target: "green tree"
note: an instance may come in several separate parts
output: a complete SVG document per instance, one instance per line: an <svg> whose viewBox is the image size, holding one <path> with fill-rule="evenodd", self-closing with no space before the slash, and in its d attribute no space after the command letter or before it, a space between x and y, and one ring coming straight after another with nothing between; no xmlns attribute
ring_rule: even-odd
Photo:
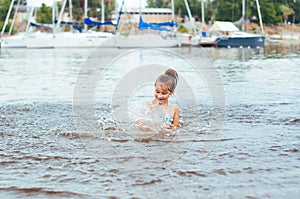
<svg viewBox="0 0 300 199"><path fill-rule="evenodd" d="M188 0L188 4L191 12L191 15L199 19L201 15L201 2L198 0ZM187 8L186 7L184 3L184 8L183 6L182 11L185 11L182 13L186 13L185 15L187 15Z"/></svg>
<svg viewBox="0 0 300 199"><path fill-rule="evenodd" d="M233 0L227 1L229 0L217 0L214 2L212 2L217 9L217 13L215 16L215 20L226 21L235 21L239 20L242 16L242 1L237 1L237 2Z"/></svg>
<svg viewBox="0 0 300 199"><path fill-rule="evenodd" d="M170 0L147 0L147 4L149 8L166 8L171 6Z"/></svg>
<svg viewBox="0 0 300 199"><path fill-rule="evenodd" d="M285 5L280 5L279 7L282 13L284 20L285 24L286 22L287 24L288 16L294 14L294 10L291 8Z"/></svg>
<svg viewBox="0 0 300 199"><path fill-rule="evenodd" d="M278 8L277 10L278 4L273 2L269 2L265 0L264 1L260 1L260 7L262 15L263 22L266 24L277 24L281 22L282 21L279 13L278 12Z"/></svg>
<svg viewBox="0 0 300 199"><path fill-rule="evenodd" d="M0 31L2 31L3 26L8 12L10 5L10 0L0 0ZM6 27L5 32L8 32L10 28L10 24L9 23ZM13 16L13 12L12 11L11 16Z"/></svg>
<svg viewBox="0 0 300 199"><path fill-rule="evenodd" d="M289 4L294 11L294 15L292 20L290 20L296 23L300 23L300 1L298 0L296 1L294 1Z"/></svg>
<svg viewBox="0 0 300 199"><path fill-rule="evenodd" d="M100 19L101 17L101 0L90 0L89 3L88 8L89 6L89 11L88 16L91 17L96 17ZM112 12L115 8L114 6L115 4L113 0L104 0L104 7L105 15L104 13L105 19L109 19L112 13ZM99 9L100 7L100 11Z"/></svg>
<svg viewBox="0 0 300 199"><path fill-rule="evenodd" d="M74 20L79 21L80 21L83 19L84 13L84 0L80 0L76 1L73 1L72 9L73 15ZM100 19L101 15L101 11L98 10L99 7L101 10L101 0L89 0L88 3L88 16L91 17L96 17ZM105 19L110 19L110 17L115 8L114 6L115 4L115 0L104 0L105 10ZM68 5L69 6L67 3L66 9L68 9Z"/></svg>
<svg viewBox="0 0 300 199"><path fill-rule="evenodd" d="M36 19L36 21L39 23L43 23L47 24L52 23L52 8L48 6L46 6L43 2L42 6L37 10Z"/></svg>

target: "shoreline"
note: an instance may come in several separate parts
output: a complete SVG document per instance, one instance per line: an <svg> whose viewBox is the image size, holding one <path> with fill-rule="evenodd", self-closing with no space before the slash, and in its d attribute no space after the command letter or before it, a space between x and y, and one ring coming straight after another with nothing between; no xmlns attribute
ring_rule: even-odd
<svg viewBox="0 0 300 199"><path fill-rule="evenodd" d="M265 35L267 41L270 40L274 42L278 41L279 42L289 43L291 41L296 42L294 41L299 41L300 43L300 25L296 24L279 24L277 25L264 25L264 29ZM260 28L257 24L250 23L247 28L247 32L253 32L261 29Z"/></svg>

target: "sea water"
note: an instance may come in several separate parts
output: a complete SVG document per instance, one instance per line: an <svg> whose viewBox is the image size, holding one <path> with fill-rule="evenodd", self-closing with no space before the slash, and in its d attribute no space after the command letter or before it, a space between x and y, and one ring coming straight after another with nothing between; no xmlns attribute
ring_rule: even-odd
<svg viewBox="0 0 300 199"><path fill-rule="evenodd" d="M286 47L278 46L268 46L264 49L212 49L186 48L143 51L124 49L1 49L0 62L0 134L1 138L0 165L0 194L2 198L176 198L296 198L300 195L299 189L300 163L300 107L300 71L299 46ZM170 101L179 105L183 122L183 127L166 135L139 135L130 123L136 116L136 112L144 103L153 99L155 77L169 66L175 68L180 76L176 95L172 96ZM192 67L199 57L203 59L204 67ZM208 77L219 77L215 85ZM223 124L212 129L215 120ZM209 76L213 71L218 76ZM138 75L139 80L133 80Z"/></svg>

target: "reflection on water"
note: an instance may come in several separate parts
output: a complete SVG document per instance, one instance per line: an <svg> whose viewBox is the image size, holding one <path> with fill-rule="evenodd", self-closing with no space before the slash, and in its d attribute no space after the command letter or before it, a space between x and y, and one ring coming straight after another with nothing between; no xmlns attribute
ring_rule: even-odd
<svg viewBox="0 0 300 199"><path fill-rule="evenodd" d="M264 47L266 48L233 48L223 49L207 48L207 50L212 57L217 60L219 59L223 59L236 60L245 61L253 59L260 59L275 58L279 58L298 57L300 53L300 44L296 43L285 43L281 44L269 44Z"/></svg>
<svg viewBox="0 0 300 199"><path fill-rule="evenodd" d="M262 49L206 49L207 54L212 57L214 66L218 69L223 82L226 96L226 121L221 134L217 139L211 139L207 131L211 115L211 105L205 102L208 96L197 93L205 99L198 110L191 103L181 108L184 114L184 126L172 136L149 139L136 139L129 134L122 134L126 129L111 121L104 129L106 139L95 133L87 132L80 134L75 123L72 107L72 103L75 81L80 70L91 50L84 49L66 50L45 49L41 50L0 49L0 140L1 144L0 157L0 189L2 198L125 198L221 198L295 198L299 195L300 151L299 153L300 103L300 73L299 46L272 45ZM111 107L98 100L95 106L97 117L109 120L108 116ZM190 54L196 57L203 52L196 48L171 49L180 55ZM206 143L214 144L214 149L205 157L200 155L207 153ZM105 49L107 56L114 56L113 50ZM102 130L103 124L99 122L93 126ZM190 79L196 79L191 73ZM119 75L117 71L111 75Z"/></svg>
<svg viewBox="0 0 300 199"><path fill-rule="evenodd" d="M268 57L278 57L276 58L285 57L295 57L299 56L300 52L300 45L299 41L289 41L289 42L277 44L270 44L266 46L265 51L265 56Z"/></svg>

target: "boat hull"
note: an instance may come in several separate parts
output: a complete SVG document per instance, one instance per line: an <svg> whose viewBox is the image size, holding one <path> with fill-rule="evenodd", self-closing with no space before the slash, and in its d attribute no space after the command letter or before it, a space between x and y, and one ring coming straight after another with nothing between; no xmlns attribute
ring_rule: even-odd
<svg viewBox="0 0 300 199"><path fill-rule="evenodd" d="M25 37L22 35L14 35L16 36L12 36L2 37L1 40L1 48L26 48Z"/></svg>
<svg viewBox="0 0 300 199"><path fill-rule="evenodd" d="M55 40L54 44L55 48L92 48L100 46L110 38L114 35L113 34L104 32L97 32L93 33L60 33L55 36Z"/></svg>
<svg viewBox="0 0 300 199"><path fill-rule="evenodd" d="M216 39L216 43L217 47L222 48L227 47L225 48L236 47L252 47L250 48L264 47L265 36L253 36L251 37L220 37Z"/></svg>
<svg viewBox="0 0 300 199"><path fill-rule="evenodd" d="M52 33L40 33L36 32L38 33L32 33L28 35L27 34L26 41L26 47L29 48L54 48L54 38Z"/></svg>
<svg viewBox="0 0 300 199"><path fill-rule="evenodd" d="M159 35L146 34L142 34L140 35L136 35L124 36L116 35L102 45L103 47L107 47L128 48L168 48L177 47L179 44L179 40L175 39L177 38L172 38L168 37L164 38Z"/></svg>

